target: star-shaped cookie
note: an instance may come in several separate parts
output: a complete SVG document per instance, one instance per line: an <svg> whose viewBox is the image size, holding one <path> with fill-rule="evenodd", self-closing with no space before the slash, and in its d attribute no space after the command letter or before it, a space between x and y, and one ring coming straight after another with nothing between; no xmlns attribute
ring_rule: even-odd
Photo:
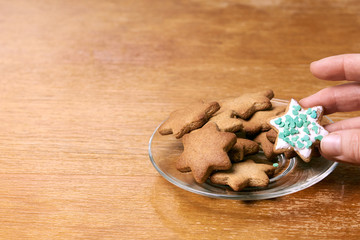
<svg viewBox="0 0 360 240"><path fill-rule="evenodd" d="M273 98L274 94L272 90L265 90L265 91L254 93L248 93L240 96L236 98L230 98L219 101L221 107L220 112L227 110L233 110L237 116L243 119L247 119L253 115L256 111L263 110L271 108L272 105L270 101Z"/></svg>
<svg viewBox="0 0 360 240"><path fill-rule="evenodd" d="M268 140L267 136L267 132L263 132L256 136L257 137L253 140L256 142L260 144L264 154L267 159L271 161L276 159L276 158L278 154L275 153L273 149L274 144Z"/></svg>
<svg viewBox="0 0 360 240"><path fill-rule="evenodd" d="M215 115L209 119L209 122L215 122L217 125L220 131L229 132L236 132L242 129L243 124L242 123L243 120L236 118L236 114L234 111L230 110L227 110L225 111Z"/></svg>
<svg viewBox="0 0 360 240"><path fill-rule="evenodd" d="M274 152L281 152L290 149L294 149L299 156L306 162L309 162L311 158L313 149L328 133L320 124L323 113L323 106L316 106L312 108L303 109L295 99L291 99L286 111L282 116L270 120L270 124L274 130L276 130L278 134L274 146Z"/></svg>
<svg viewBox="0 0 360 240"><path fill-rule="evenodd" d="M246 187L266 187L269 182L269 176L273 175L275 171L275 167L271 165L265 164L259 164L250 159L246 160L246 161L233 164L233 166L230 170L224 171L220 171L213 174L210 178L211 181L216 184L221 184L230 186L234 191L239 191Z"/></svg>
<svg viewBox="0 0 360 240"><path fill-rule="evenodd" d="M228 153L229 156L231 161L234 162L238 162L244 159L245 156L254 154L258 152L259 150L259 145L258 143L248 139L242 138L237 138L237 140L236 144L232 147Z"/></svg>
<svg viewBox="0 0 360 240"><path fill-rule="evenodd" d="M211 173L215 170L225 170L230 169L232 165L228 156L227 153L233 146L236 142L236 135L233 133L219 131L215 123L209 123L199 129L195 130L188 134L184 135L182 139L184 147L184 150L180 157L176 163L176 168L182 172L191 171L196 182L200 183L204 183Z"/></svg>
<svg viewBox="0 0 360 240"><path fill-rule="evenodd" d="M176 138L181 138L185 134L190 132L195 129L202 127L214 113L218 111L221 108L217 102L212 102L206 103L201 101L192 105L175 111L171 113L168 119L161 125L159 129L159 133L163 135L174 134Z"/></svg>
<svg viewBox="0 0 360 240"><path fill-rule="evenodd" d="M246 120L239 119L241 120L243 126L242 130L249 136L253 136L260 132L261 131L266 131L272 128L271 127L269 123L270 119L284 112L286 108L285 106L273 106L272 108L268 110L258 111L254 113L250 119Z"/></svg>

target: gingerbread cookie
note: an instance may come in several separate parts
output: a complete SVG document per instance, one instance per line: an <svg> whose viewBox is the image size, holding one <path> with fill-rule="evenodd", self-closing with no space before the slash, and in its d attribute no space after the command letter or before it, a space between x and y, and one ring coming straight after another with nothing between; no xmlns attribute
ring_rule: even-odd
<svg viewBox="0 0 360 240"><path fill-rule="evenodd" d="M292 148L291 150L287 150L283 152L284 155L286 159L290 159L297 156L297 154Z"/></svg>
<svg viewBox="0 0 360 240"><path fill-rule="evenodd" d="M267 137L267 132L261 132L254 140L254 141L260 144L264 154L267 159L271 161L275 160L278 154L274 152L273 148L274 146L275 145L271 142L269 140Z"/></svg>
<svg viewBox="0 0 360 240"><path fill-rule="evenodd" d="M221 112L220 114L216 114L212 117L210 118L209 122L213 122L216 123L220 131L229 132L236 132L242 129L243 125L242 124L242 120L241 120L237 118L235 112L231 110L226 110L228 111Z"/></svg>
<svg viewBox="0 0 360 240"><path fill-rule="evenodd" d="M184 146L184 150L176 164L177 170L184 172L191 171L196 182L200 183L204 183L211 173L215 170L225 170L230 169L232 165L227 153L232 148L236 142L236 136L234 133L224 132L220 132L215 123L209 123L203 127L183 136L182 140Z"/></svg>
<svg viewBox="0 0 360 240"><path fill-rule="evenodd" d="M202 102L198 102L189 106L175 111L171 113L168 119L161 125L159 129L159 133L163 135L174 134L176 138L181 138L185 134L195 129L202 127L214 113L218 111L221 108L217 102L212 102L206 103Z"/></svg>
<svg viewBox="0 0 360 240"><path fill-rule="evenodd" d="M266 132L266 136L271 143L275 143L277 136L277 132L273 129L271 128L270 130Z"/></svg>
<svg viewBox="0 0 360 240"><path fill-rule="evenodd" d="M266 187L269 183L269 176L273 175L275 171L275 167L271 165L265 164L258 164L253 161L249 159L243 162L235 163L231 169L226 171L220 171L213 174L210 179L213 183L218 184L228 185L235 191L239 191L246 187Z"/></svg>
<svg viewBox="0 0 360 240"><path fill-rule="evenodd" d="M274 96L273 90L267 90L262 92L252 93L248 93L243 95L236 98L230 98L219 101L221 108L221 112L228 110L233 110L237 116L243 119L248 119L257 111L263 110L271 108L272 105L270 101Z"/></svg>
<svg viewBox="0 0 360 240"><path fill-rule="evenodd" d="M323 114L323 106L318 106L311 108L303 109L296 100L292 99L291 100L284 115L270 120L271 127L278 132L277 138L275 142L274 149L275 152L282 152L289 149L294 149L299 156L306 162L310 161L314 147L319 144L323 137L329 133L319 124Z"/></svg>
<svg viewBox="0 0 360 240"><path fill-rule="evenodd" d="M229 156L231 161L234 162L238 162L244 159L245 156L255 154L259 151L259 144L251 140L242 138L237 138L237 140L236 144L232 147L228 153Z"/></svg>
<svg viewBox="0 0 360 240"><path fill-rule="evenodd" d="M249 136L253 136L262 131L266 131L271 129L271 127L269 123L269 120L276 116L277 116L285 111L286 107L284 106L273 106L272 108L268 110L260 111L255 112L249 120L241 120L243 125L242 131L243 131Z"/></svg>

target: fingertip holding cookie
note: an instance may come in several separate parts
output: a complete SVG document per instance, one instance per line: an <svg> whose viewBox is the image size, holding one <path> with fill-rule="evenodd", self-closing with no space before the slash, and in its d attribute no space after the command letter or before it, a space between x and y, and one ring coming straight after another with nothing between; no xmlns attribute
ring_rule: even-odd
<svg viewBox="0 0 360 240"><path fill-rule="evenodd" d="M328 133L320 123L323 115L323 106L316 106L311 108L305 109L295 100L292 98L284 114L281 116L273 118L269 122L272 127L277 133L277 137L274 146L274 151L278 153L293 149L303 161L308 162L311 160L314 152L314 148L318 145L322 138L328 134Z"/></svg>

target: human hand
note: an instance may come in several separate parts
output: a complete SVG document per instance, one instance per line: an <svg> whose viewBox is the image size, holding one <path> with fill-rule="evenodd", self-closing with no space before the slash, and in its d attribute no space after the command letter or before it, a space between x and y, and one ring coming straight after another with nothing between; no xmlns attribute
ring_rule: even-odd
<svg viewBox="0 0 360 240"><path fill-rule="evenodd" d="M311 63L310 70L314 76L321 79L334 81L339 80L347 80L352 82L326 88L310 96L300 100L300 104L304 107L311 107L319 105L323 106L325 110L325 114L330 114L336 112L347 112L360 110L360 54L344 54L325 58ZM336 161L347 162L353 164L360 165L360 117L356 117L341 121L325 126L325 129L331 133L324 137L320 144L320 152L325 158Z"/></svg>

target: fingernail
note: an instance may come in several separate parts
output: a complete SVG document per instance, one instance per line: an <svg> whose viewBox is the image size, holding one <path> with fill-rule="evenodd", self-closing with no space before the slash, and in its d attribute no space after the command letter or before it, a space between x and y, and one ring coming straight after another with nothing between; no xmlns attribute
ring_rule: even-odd
<svg viewBox="0 0 360 240"><path fill-rule="evenodd" d="M338 156L342 154L341 149L341 136L337 134L329 134L322 139L320 147L322 152L323 152L327 155L336 156Z"/></svg>

